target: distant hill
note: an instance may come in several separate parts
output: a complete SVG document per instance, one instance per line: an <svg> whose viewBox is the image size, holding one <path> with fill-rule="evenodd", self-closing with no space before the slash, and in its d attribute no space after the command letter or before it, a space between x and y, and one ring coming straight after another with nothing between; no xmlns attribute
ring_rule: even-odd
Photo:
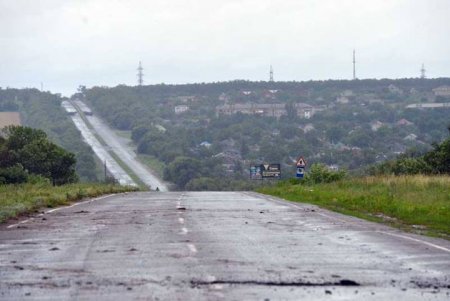
<svg viewBox="0 0 450 301"><path fill-rule="evenodd" d="M130 131L139 153L155 157L166 166L165 179L179 184L181 189L234 189L248 183L250 165L265 163L281 163L283 177L292 177L294 173L293 161L302 154L309 163L323 163L334 169L362 170L369 165L385 161L404 153L421 154L430 150L433 142L440 142L447 137L447 127L450 122L450 107L446 105L431 105L450 103L450 95L445 94L450 83L450 78L428 79L337 80L298 82L261 82L239 81L177 85L152 85L133 87L121 85L113 88L99 87L84 89L73 97L84 98L97 113L117 129Z"/></svg>

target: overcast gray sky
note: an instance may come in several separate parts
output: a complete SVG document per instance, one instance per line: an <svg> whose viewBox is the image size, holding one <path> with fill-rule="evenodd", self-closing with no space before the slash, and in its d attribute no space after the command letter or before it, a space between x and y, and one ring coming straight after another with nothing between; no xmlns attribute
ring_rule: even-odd
<svg viewBox="0 0 450 301"><path fill-rule="evenodd" d="M239 79L268 80L269 65L273 64L275 80L348 79L352 77L352 49L357 49L357 77L362 78L384 78L417 77L422 63L424 63L429 77L450 77L450 0L210 0L0 0L0 87L39 87L42 81L46 90L70 96L80 84L89 86L99 85L136 84L136 70L139 60L143 63L146 84L207 82Z"/></svg>

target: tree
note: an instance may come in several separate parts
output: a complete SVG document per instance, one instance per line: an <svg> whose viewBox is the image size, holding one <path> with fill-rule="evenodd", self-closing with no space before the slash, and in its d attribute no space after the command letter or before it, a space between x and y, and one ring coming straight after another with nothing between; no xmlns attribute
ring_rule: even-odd
<svg viewBox="0 0 450 301"><path fill-rule="evenodd" d="M167 166L164 171L164 179L175 183L178 187L183 189L188 182L192 179L199 177L201 175L200 170L201 172L201 162L198 160L186 157L177 157L174 161Z"/></svg>
<svg viewBox="0 0 450 301"><path fill-rule="evenodd" d="M435 144L434 149L425 155L424 158L425 162L429 164L432 168L434 173L440 173L438 174L445 173L450 174L450 138L439 144Z"/></svg>
<svg viewBox="0 0 450 301"><path fill-rule="evenodd" d="M54 185L60 185L78 181L75 171L75 166L76 162L75 155L66 151L62 148L53 143L48 140L46 134L41 130L18 126L9 126L4 131L7 138L0 146L0 149L3 155L0 159L0 166L6 169L20 165L27 172L45 177L51 179ZM18 167L11 172L19 172Z"/></svg>

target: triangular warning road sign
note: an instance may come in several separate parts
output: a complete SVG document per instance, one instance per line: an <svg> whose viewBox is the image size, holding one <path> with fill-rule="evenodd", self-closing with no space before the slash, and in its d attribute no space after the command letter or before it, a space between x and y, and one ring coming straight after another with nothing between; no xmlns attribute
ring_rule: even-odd
<svg viewBox="0 0 450 301"><path fill-rule="evenodd" d="M296 165L299 166L306 166L306 163L303 157L300 157L297 161Z"/></svg>

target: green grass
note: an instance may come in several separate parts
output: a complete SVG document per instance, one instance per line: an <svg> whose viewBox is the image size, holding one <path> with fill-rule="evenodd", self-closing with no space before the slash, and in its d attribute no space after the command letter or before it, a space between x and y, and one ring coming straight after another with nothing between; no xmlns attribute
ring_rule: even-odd
<svg viewBox="0 0 450 301"><path fill-rule="evenodd" d="M128 130L114 130L115 133L120 137L125 138L129 140L131 140L132 135L132 131Z"/></svg>
<svg viewBox="0 0 450 301"><path fill-rule="evenodd" d="M128 165L123 162L117 154L113 151L109 151L109 153L111 156L118 164L130 177L139 187L142 190L149 190L149 188L133 171Z"/></svg>
<svg viewBox="0 0 450 301"><path fill-rule="evenodd" d="M295 185L283 182L276 186L260 188L259 192L280 197L291 201L309 203L335 211L374 221L386 223L407 230L450 239L450 176L385 176L379 177L355 178L327 184L305 185Z"/></svg>
<svg viewBox="0 0 450 301"><path fill-rule="evenodd" d="M163 176L165 165L164 163L160 161L156 158L154 156L142 154L139 154L137 157L139 161L143 163L149 167L150 169L156 173L156 175L162 178Z"/></svg>
<svg viewBox="0 0 450 301"><path fill-rule="evenodd" d="M112 193L117 193L136 190L136 188L115 185L97 184L72 184L54 187L46 183L39 184L4 185L0 185L0 224L11 218L30 213L36 212L41 208L50 208L71 203L87 197L96 197L100 195Z"/></svg>

